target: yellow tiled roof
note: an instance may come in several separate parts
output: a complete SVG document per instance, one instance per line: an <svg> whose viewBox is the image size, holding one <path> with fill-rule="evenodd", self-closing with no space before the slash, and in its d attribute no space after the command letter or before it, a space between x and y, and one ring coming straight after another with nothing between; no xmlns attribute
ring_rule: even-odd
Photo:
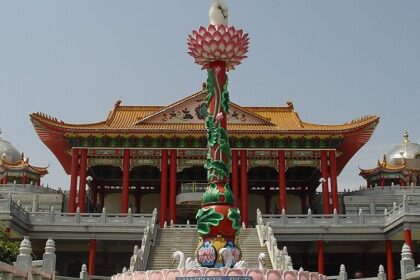
<svg viewBox="0 0 420 280"><path fill-rule="evenodd" d="M83 124L71 124L63 122L42 113L35 113L31 114L31 119L60 130L64 130L68 133L119 133L123 132L134 133L156 133L175 132L179 133L200 132L205 131L204 122L199 124L195 123L142 123L140 121L159 112L169 106L120 106L120 100L116 104L105 121L95 123ZM290 104L288 107L242 107L233 103L232 106L238 107L258 118L259 116L263 122L262 124L251 124L247 123L235 124L228 124L228 129L230 133L260 132L263 131L267 133L306 133L325 133L332 132L336 133L350 131L369 124L375 124L379 121L379 117L375 116L367 116L347 123L336 125L326 125L303 122ZM173 104L179 104L179 101ZM200 92L192 96L202 93Z"/></svg>

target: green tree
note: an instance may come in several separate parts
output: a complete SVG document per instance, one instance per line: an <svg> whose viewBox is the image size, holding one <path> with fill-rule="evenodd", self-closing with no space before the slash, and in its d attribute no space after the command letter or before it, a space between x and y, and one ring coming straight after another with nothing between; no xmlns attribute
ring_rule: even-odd
<svg viewBox="0 0 420 280"><path fill-rule="evenodd" d="M19 253L19 246L21 244L17 241L12 241L7 237L5 229L2 227L0 227L0 261L4 262L5 263L12 264L12 262L16 260L16 258Z"/></svg>

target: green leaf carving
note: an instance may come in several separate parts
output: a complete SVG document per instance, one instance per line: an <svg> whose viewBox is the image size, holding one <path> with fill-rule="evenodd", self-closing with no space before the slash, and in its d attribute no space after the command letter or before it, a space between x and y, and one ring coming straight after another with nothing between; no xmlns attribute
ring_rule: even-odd
<svg viewBox="0 0 420 280"><path fill-rule="evenodd" d="M225 177L227 177L229 173L229 166L225 163L222 161L211 161L211 168L214 169L214 173L220 178Z"/></svg>
<svg viewBox="0 0 420 280"><path fill-rule="evenodd" d="M213 226L218 226L223 219L223 215L217 212L216 212L214 208L200 208L196 216L197 220L197 230L199 234L204 235L208 234L210 231L210 227Z"/></svg>
<svg viewBox="0 0 420 280"><path fill-rule="evenodd" d="M234 197L233 192L232 192L229 184L227 182L224 187L224 194L223 194L225 198L225 202L229 204L234 204Z"/></svg>
<svg viewBox="0 0 420 280"><path fill-rule="evenodd" d="M202 198L202 201L204 204L209 203L215 203L219 202L219 198L221 194L215 183L210 183L207 187L207 188Z"/></svg>
<svg viewBox="0 0 420 280"><path fill-rule="evenodd" d="M208 144L211 148L212 147L217 143L218 137L218 131L214 123L214 119L213 116L209 115L208 116L206 120L207 135L208 139Z"/></svg>
<svg viewBox="0 0 420 280"><path fill-rule="evenodd" d="M236 235L238 235L240 234L241 222L240 210L236 208L230 208L228 212L228 219L232 221L232 228L236 230Z"/></svg>
<svg viewBox="0 0 420 280"><path fill-rule="evenodd" d="M218 143L220 148L225 155L227 155L229 161L230 157L230 147L228 139L228 136L225 129L221 127L217 129L218 133Z"/></svg>
<svg viewBox="0 0 420 280"><path fill-rule="evenodd" d="M226 81L224 85L222 94L221 95L221 105L224 111L227 113L229 112L229 101L230 103L228 88L227 90L228 84L228 78L226 74Z"/></svg>

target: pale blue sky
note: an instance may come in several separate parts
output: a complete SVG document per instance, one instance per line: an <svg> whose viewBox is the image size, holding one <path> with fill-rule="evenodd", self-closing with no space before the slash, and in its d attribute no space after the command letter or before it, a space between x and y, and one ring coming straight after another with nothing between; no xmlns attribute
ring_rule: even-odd
<svg viewBox="0 0 420 280"><path fill-rule="evenodd" d="M84 123L104 120L116 100L121 99L125 105L167 105L198 90L206 76L187 54L186 39L191 30L207 24L210 1L203 0L161 1L107 1L103 0L37 1L0 0L0 127L3 132L2 137L30 156L31 163L38 165L51 165L44 182L54 187L66 187L70 180L54 156L38 138L29 120L29 112L41 111L70 123ZM402 140L403 130L408 128L412 142L420 143L420 1L357 0L347 1L227 0L230 11L230 23L245 30L251 37L249 58L230 75L231 100L242 105L285 105L286 101L292 100L303 121L322 123L341 123L368 114L376 114L382 118L372 139L349 163L339 178L340 189L357 187L363 182L358 175L358 167L373 167L379 158Z"/></svg>

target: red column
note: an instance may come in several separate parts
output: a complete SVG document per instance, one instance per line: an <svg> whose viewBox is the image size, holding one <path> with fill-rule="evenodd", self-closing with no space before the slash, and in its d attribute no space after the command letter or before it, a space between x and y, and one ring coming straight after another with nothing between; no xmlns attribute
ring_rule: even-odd
<svg viewBox="0 0 420 280"><path fill-rule="evenodd" d="M332 199L333 210L336 209L338 214L340 212L339 209L338 190L337 187L337 175L336 156L336 152L337 151L333 150L329 152L330 168L331 187Z"/></svg>
<svg viewBox="0 0 420 280"><path fill-rule="evenodd" d="M381 177L380 181L380 185L382 189L384 188L385 184L385 178L383 177Z"/></svg>
<svg viewBox="0 0 420 280"><path fill-rule="evenodd" d="M234 201L235 199L234 206L235 207L237 208L239 203L239 188L238 165L238 160L239 162L238 156L238 152L237 150L233 150L231 151L232 155L232 189L234 196Z"/></svg>
<svg viewBox="0 0 420 280"><path fill-rule="evenodd" d="M91 275L95 275L95 270L96 252L96 239L92 239L90 240L89 249L89 261L88 274Z"/></svg>
<svg viewBox="0 0 420 280"><path fill-rule="evenodd" d="M278 175L279 195L279 202L280 212L282 212L283 208L286 212L287 208L287 202L286 195L287 197L286 188L286 170L285 155L285 151L283 150L279 150L278 153Z"/></svg>
<svg viewBox="0 0 420 280"><path fill-rule="evenodd" d="M168 150L162 150L161 161L161 183L160 204L160 227L163 228L165 222L167 217L167 210L168 192L167 188L168 186L167 182L168 176L167 171L168 173Z"/></svg>
<svg viewBox="0 0 420 280"><path fill-rule="evenodd" d="M130 174L130 150L128 149L124 149L123 156L123 179L122 184L121 205L121 213L128 213L129 192Z"/></svg>
<svg viewBox="0 0 420 280"><path fill-rule="evenodd" d="M22 176L22 185L26 185L27 181L27 176L28 175L24 174Z"/></svg>
<svg viewBox="0 0 420 280"><path fill-rule="evenodd" d="M69 213L75 213L76 209L76 198L77 186L78 166L78 159L79 149L77 148L73 148L72 151L71 173L70 190L68 205L68 209Z"/></svg>
<svg viewBox="0 0 420 280"><path fill-rule="evenodd" d="M176 190L177 184L177 150L171 150L170 153L170 180L169 201L169 212L170 220L172 220L175 224L176 220L176 196L177 188Z"/></svg>
<svg viewBox="0 0 420 280"><path fill-rule="evenodd" d="M324 214L328 214L330 213L329 204L329 199L328 180L328 172L327 165L328 167L327 156L327 152L323 150L321 152L321 174L322 178L320 179L324 179L322 183L323 203L323 212Z"/></svg>
<svg viewBox="0 0 420 280"><path fill-rule="evenodd" d="M394 265L392 251L392 245L391 240L386 240L386 248L387 266L387 280L393 280L395 279L394 270Z"/></svg>
<svg viewBox="0 0 420 280"><path fill-rule="evenodd" d="M87 165L87 149L81 149L80 171L79 184L79 190L78 205L80 209L80 212L83 213L85 212L85 206L86 186Z"/></svg>
<svg viewBox="0 0 420 280"><path fill-rule="evenodd" d="M319 240L317 241L318 249L318 272L324 275L325 275L325 268L324 251L324 242L323 240Z"/></svg>
<svg viewBox="0 0 420 280"><path fill-rule="evenodd" d="M404 241L409 247L410 245L411 252L413 253L412 241L411 234L411 230L409 228L405 228L404 231Z"/></svg>
<svg viewBox="0 0 420 280"><path fill-rule="evenodd" d="M36 186L40 186L41 184L41 180L39 177L38 180L36 182Z"/></svg>
<svg viewBox="0 0 420 280"><path fill-rule="evenodd" d="M402 177L401 177L399 181L399 185L402 187L405 186L405 183Z"/></svg>
<svg viewBox="0 0 420 280"><path fill-rule="evenodd" d="M241 214L243 223L247 226L248 224L248 188L247 167L247 151L245 150L241 150L240 152L241 164Z"/></svg>

